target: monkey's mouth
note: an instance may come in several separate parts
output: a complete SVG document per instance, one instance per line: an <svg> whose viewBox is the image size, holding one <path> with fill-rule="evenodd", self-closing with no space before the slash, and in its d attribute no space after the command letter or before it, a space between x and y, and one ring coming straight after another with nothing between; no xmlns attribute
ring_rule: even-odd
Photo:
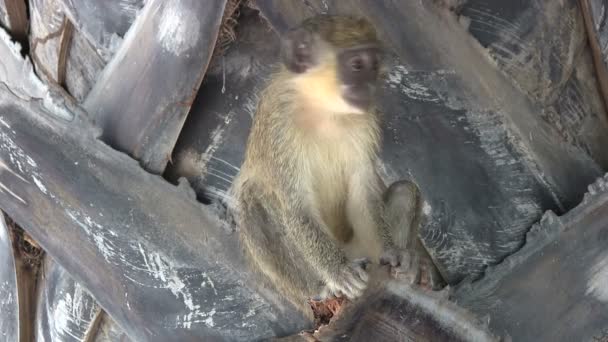
<svg viewBox="0 0 608 342"><path fill-rule="evenodd" d="M358 109L364 113L368 111L372 103L373 92L367 87L346 87L343 92L343 97L348 104Z"/></svg>

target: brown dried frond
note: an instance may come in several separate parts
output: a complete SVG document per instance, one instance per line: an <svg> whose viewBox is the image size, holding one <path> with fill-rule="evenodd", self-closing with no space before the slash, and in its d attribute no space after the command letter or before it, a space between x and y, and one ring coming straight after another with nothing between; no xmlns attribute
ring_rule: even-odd
<svg viewBox="0 0 608 342"><path fill-rule="evenodd" d="M324 325L328 325L334 316L338 316L344 306L347 302L346 298L340 297L335 297L320 301L310 300L309 303L312 309L314 317L315 325L317 329Z"/></svg>
<svg viewBox="0 0 608 342"><path fill-rule="evenodd" d="M4 215L8 228L12 238L14 249L21 259L27 266L34 268L38 268L42 262L44 251L35 240L9 217Z"/></svg>
<svg viewBox="0 0 608 342"><path fill-rule="evenodd" d="M214 50L214 57L218 56L223 54L230 44L236 40L236 34L235 30L238 23L238 18L240 15L240 8L243 0L228 0L226 4L225 10L222 18L222 22L220 28L217 41Z"/></svg>

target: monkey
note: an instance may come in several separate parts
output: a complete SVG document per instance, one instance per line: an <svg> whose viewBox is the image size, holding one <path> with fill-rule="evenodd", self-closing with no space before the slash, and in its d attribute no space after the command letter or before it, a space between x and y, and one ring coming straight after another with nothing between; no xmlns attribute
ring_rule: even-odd
<svg viewBox="0 0 608 342"><path fill-rule="evenodd" d="M348 16L318 15L304 21L284 34L281 40L281 66L261 93L246 146L244 161L230 191L233 202L231 209L237 225L244 255L258 275L304 313L310 312L307 300L322 293L356 299L366 288L369 278L366 268L369 262L399 267L424 260L429 263L430 257L411 245L418 230L410 228L416 224L420 201L417 187L410 181L397 182L387 189L375 168L381 146L380 116L374 105L374 98L379 79L382 49L374 27L366 19ZM391 232L391 224L400 226L401 232Z"/></svg>

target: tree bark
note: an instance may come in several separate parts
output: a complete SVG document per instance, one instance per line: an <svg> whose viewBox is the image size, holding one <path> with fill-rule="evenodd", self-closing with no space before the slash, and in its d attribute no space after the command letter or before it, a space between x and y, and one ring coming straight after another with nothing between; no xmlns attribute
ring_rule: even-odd
<svg viewBox="0 0 608 342"><path fill-rule="evenodd" d="M199 203L187 192L170 184L160 177L147 173L133 160L92 137L92 127L79 127L61 120L44 109L38 101L26 102L14 96L4 85L0 85L0 206L35 238L37 242L79 282L84 285L99 303L134 340L151 340L156 341L230 338L244 340L281 335L308 327L309 323L290 307L269 295L264 298L255 292L242 261L235 234L230 228L224 227L210 210Z"/></svg>
<svg viewBox="0 0 608 342"><path fill-rule="evenodd" d="M141 162L144 168L153 173L162 173L169 159L175 143L201 83L214 49L225 5L226 0L201 1L197 0L183 0L175 1L151 0L143 8L113 58L101 74L84 102L84 107L102 128L102 139L116 149L128 153Z"/></svg>

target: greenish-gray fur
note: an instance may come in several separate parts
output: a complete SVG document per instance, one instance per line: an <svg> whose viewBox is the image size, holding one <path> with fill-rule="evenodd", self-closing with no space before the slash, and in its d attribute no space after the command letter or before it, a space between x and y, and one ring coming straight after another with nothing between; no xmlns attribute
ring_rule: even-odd
<svg viewBox="0 0 608 342"><path fill-rule="evenodd" d="M380 148L380 118L375 111L359 114L335 112L327 108L350 108L344 105L336 106L332 101L342 101L335 69L330 60L327 65L316 66L314 70L301 74L295 74L282 67L273 77L266 89L262 91L247 145L245 159L233 186L234 211L244 252L263 284L272 287L306 314L311 315L306 299L318 295L324 289L354 297L361 295L366 286L368 275L360 263L353 262L360 257L368 257L377 263L382 254L400 255L394 243L388 222L399 222L410 226L417 210L400 207L394 203L385 207L398 209L386 214L384 201L395 201L394 197L384 198L386 187L374 169ZM302 25L324 39L323 49L341 49L377 42L374 29L366 20L347 17L320 16L306 20ZM417 193L398 192L400 196L417 197ZM315 96L312 102L310 92ZM385 220L384 215L392 216Z"/></svg>

